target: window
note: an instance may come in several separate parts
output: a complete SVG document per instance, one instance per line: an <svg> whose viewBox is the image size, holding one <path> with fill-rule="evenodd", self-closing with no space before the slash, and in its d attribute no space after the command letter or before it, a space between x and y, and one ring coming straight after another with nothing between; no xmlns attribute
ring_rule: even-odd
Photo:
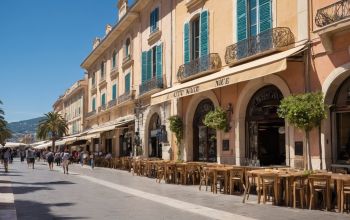
<svg viewBox="0 0 350 220"><path fill-rule="evenodd" d="M130 43L130 38L128 38L125 43L125 57L126 57L130 56L130 48L131 50L130 46L131 42Z"/></svg>
<svg viewBox="0 0 350 220"><path fill-rule="evenodd" d="M96 100L95 96L92 100L92 111L95 111L96 109Z"/></svg>
<svg viewBox="0 0 350 220"><path fill-rule="evenodd" d="M152 33L158 30L159 12L159 8L156 8L151 12L150 17L150 32Z"/></svg>
<svg viewBox="0 0 350 220"><path fill-rule="evenodd" d="M190 22L186 22L184 25L184 60L185 64L189 63L192 60L209 55L209 31L208 24L209 14L207 10L203 10L200 14L193 18Z"/></svg>
<svg viewBox="0 0 350 220"><path fill-rule="evenodd" d="M101 64L100 68L101 74L101 80L104 79L105 73L105 64L104 60Z"/></svg>
<svg viewBox="0 0 350 220"><path fill-rule="evenodd" d="M125 93L129 93L130 91L130 73L129 73L125 75Z"/></svg>
<svg viewBox="0 0 350 220"><path fill-rule="evenodd" d="M260 33L272 28L271 2L271 0L237 0L237 40L239 41L247 39L252 36L255 36Z"/></svg>
<svg viewBox="0 0 350 220"><path fill-rule="evenodd" d="M117 66L117 53L115 50L112 55L112 69L115 69Z"/></svg>
<svg viewBox="0 0 350 220"><path fill-rule="evenodd" d="M199 41L200 37L199 30L200 30L199 25L199 17L198 17L192 21L191 24L191 60L197 59L199 56Z"/></svg>
<svg viewBox="0 0 350 220"><path fill-rule="evenodd" d="M106 104L106 95L104 92L101 97L101 106L105 106Z"/></svg>
<svg viewBox="0 0 350 220"><path fill-rule="evenodd" d="M112 100L115 100L117 96L117 86L115 83L112 87Z"/></svg>
<svg viewBox="0 0 350 220"><path fill-rule="evenodd" d="M150 80L155 77L160 78L162 77L162 44L159 45L154 47L147 51L142 52L142 83L146 82Z"/></svg>

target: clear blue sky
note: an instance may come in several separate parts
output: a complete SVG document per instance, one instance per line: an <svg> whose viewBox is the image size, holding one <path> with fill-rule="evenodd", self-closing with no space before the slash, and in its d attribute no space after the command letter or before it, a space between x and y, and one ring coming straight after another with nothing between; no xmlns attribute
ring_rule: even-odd
<svg viewBox="0 0 350 220"><path fill-rule="evenodd" d="M103 37L106 23L114 25L117 20L117 0L0 0L0 98L3 102L6 120L10 122L41 116L45 113L52 110L52 105L57 98L61 94L76 81L84 77L84 71L79 66L91 51L93 39L97 36ZM134 1L129 1L130 5Z"/></svg>

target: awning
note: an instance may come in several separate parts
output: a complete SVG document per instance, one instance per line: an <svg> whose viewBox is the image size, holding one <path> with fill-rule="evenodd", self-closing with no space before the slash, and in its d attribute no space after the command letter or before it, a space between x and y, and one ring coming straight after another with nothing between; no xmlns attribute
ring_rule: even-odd
<svg viewBox="0 0 350 220"><path fill-rule="evenodd" d="M34 147L34 149L45 149L49 147L50 146L52 146L52 142L50 141L47 142L43 144L41 144L39 145Z"/></svg>
<svg viewBox="0 0 350 220"><path fill-rule="evenodd" d="M61 140L59 140L55 142L55 145L58 146L67 144L68 142L72 142L78 139L76 138L78 137L65 137Z"/></svg>
<svg viewBox="0 0 350 220"><path fill-rule="evenodd" d="M258 78L275 73L283 71L287 69L287 58L301 51L306 45L302 45L291 49L243 64L231 68L229 67L224 69L218 72L190 81L180 84L174 86L168 89L162 91L151 96L151 105L155 105L169 100L183 97L199 93L205 91L214 89Z"/></svg>

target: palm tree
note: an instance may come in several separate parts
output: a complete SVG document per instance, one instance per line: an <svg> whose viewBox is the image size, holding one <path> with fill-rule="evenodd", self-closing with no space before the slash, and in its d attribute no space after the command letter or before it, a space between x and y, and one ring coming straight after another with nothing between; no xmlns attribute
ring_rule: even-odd
<svg viewBox="0 0 350 220"><path fill-rule="evenodd" d="M2 108L0 108L0 143L4 145L4 144L6 140L7 139L12 137L11 131L8 129L7 124L8 124L4 117L5 114ZM3 104L1 100L0 99L0 104Z"/></svg>
<svg viewBox="0 0 350 220"><path fill-rule="evenodd" d="M66 121L59 113L55 112L50 112L46 114L45 113L45 118L39 122L39 124L37 130L37 137L40 139L46 139L50 138L52 141L52 149L56 148L55 147L55 141L59 139L61 137L67 134L68 128L67 122Z"/></svg>

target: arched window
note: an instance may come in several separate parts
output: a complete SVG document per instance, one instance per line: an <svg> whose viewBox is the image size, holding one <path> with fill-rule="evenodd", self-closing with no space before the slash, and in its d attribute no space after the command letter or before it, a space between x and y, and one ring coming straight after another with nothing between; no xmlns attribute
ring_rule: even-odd
<svg viewBox="0 0 350 220"><path fill-rule="evenodd" d="M104 79L105 73L105 63L106 62L102 61L100 67L101 75L101 79Z"/></svg>
<svg viewBox="0 0 350 220"><path fill-rule="evenodd" d="M335 97L334 102L334 106L332 116L334 123L335 132L336 157L336 161L342 163L350 160L350 76L342 84L339 88Z"/></svg>

